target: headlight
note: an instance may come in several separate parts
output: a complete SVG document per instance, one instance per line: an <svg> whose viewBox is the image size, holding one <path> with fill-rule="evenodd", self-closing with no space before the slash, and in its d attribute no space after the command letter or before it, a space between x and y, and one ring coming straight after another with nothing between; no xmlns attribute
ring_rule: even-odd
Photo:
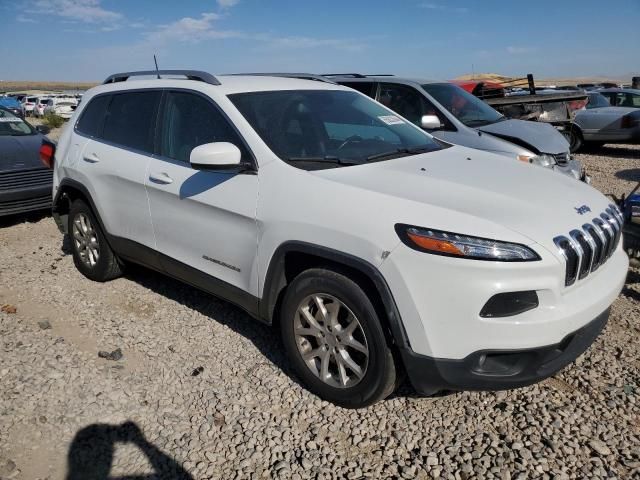
<svg viewBox="0 0 640 480"><path fill-rule="evenodd" d="M517 158L520 161L548 168L554 166L556 162L553 156L544 154L539 155L518 155Z"/></svg>
<svg viewBox="0 0 640 480"><path fill-rule="evenodd" d="M525 245L482 238L402 224L396 224L395 229L398 235L404 244L417 251L440 255L480 260L486 260L510 262L540 260L538 254Z"/></svg>

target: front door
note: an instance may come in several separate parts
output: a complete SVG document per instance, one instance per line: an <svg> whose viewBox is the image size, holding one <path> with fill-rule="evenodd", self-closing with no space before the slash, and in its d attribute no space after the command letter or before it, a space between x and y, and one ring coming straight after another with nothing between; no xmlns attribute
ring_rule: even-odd
<svg viewBox="0 0 640 480"><path fill-rule="evenodd" d="M180 90L166 92L158 139L159 155L150 161L146 185L158 251L162 254L163 266L169 273L188 281L190 275L198 276L191 283L198 285L202 282L202 273L215 277L224 283L255 295L251 290L257 246L256 206L258 190L258 176L253 173L240 173L227 171L197 170L191 167L189 160L191 151L199 145L215 142L230 142L239 147L244 160L253 162L251 154L235 129L211 99L195 92Z"/></svg>

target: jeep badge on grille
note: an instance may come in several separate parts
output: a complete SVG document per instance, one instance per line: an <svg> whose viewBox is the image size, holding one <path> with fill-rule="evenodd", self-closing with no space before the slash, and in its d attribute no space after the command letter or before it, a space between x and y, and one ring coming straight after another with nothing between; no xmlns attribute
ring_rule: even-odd
<svg viewBox="0 0 640 480"><path fill-rule="evenodd" d="M583 215L586 213L591 212L591 208L586 205L581 205L583 206L575 207L574 208L578 214Z"/></svg>

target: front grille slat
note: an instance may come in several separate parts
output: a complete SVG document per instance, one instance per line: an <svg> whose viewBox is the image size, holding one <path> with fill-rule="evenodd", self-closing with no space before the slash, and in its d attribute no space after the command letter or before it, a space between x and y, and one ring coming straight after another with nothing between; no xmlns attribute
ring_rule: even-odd
<svg viewBox="0 0 640 480"><path fill-rule="evenodd" d="M578 279L582 279L586 277L591 270L594 255L594 251L590 243L586 240L586 236L578 230L574 230L570 232L570 236L573 240L581 249L583 255L578 275Z"/></svg>
<svg viewBox="0 0 640 480"><path fill-rule="evenodd" d="M594 272L601 266L613 255L621 240L623 223L622 215L614 205L610 205L600 216L595 218L589 223L585 223L581 228L572 230L568 236L561 235L554 238L554 243L565 261L565 286L570 286Z"/></svg>
<svg viewBox="0 0 640 480"><path fill-rule="evenodd" d="M602 254L604 250L604 242L603 238L599 235L593 225L589 224L585 224L582 228L587 234L587 238L590 239L593 244L594 252L592 264L591 268L591 272L595 272L602 262Z"/></svg>
<svg viewBox="0 0 640 480"><path fill-rule="evenodd" d="M31 187L48 185L52 183L53 175L53 171L49 169L44 169L40 168L33 170L25 170L0 172L0 191L7 191L24 187Z"/></svg>

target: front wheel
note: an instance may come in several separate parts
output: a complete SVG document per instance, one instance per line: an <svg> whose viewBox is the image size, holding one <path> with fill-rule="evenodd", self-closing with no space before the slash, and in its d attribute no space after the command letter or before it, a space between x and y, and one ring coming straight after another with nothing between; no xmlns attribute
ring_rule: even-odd
<svg viewBox="0 0 640 480"><path fill-rule="evenodd" d="M581 132L576 128L572 127L569 132L568 136L568 140L570 145L570 152L573 153L577 152L582 146L584 141Z"/></svg>
<svg viewBox="0 0 640 480"><path fill-rule="evenodd" d="M297 276L287 289L282 304L280 320L282 338L288 356L295 370L312 392L324 399L347 408L365 407L387 397L394 390L397 376L395 360L376 311L370 300L358 285L342 274L324 269L310 269Z"/></svg>

